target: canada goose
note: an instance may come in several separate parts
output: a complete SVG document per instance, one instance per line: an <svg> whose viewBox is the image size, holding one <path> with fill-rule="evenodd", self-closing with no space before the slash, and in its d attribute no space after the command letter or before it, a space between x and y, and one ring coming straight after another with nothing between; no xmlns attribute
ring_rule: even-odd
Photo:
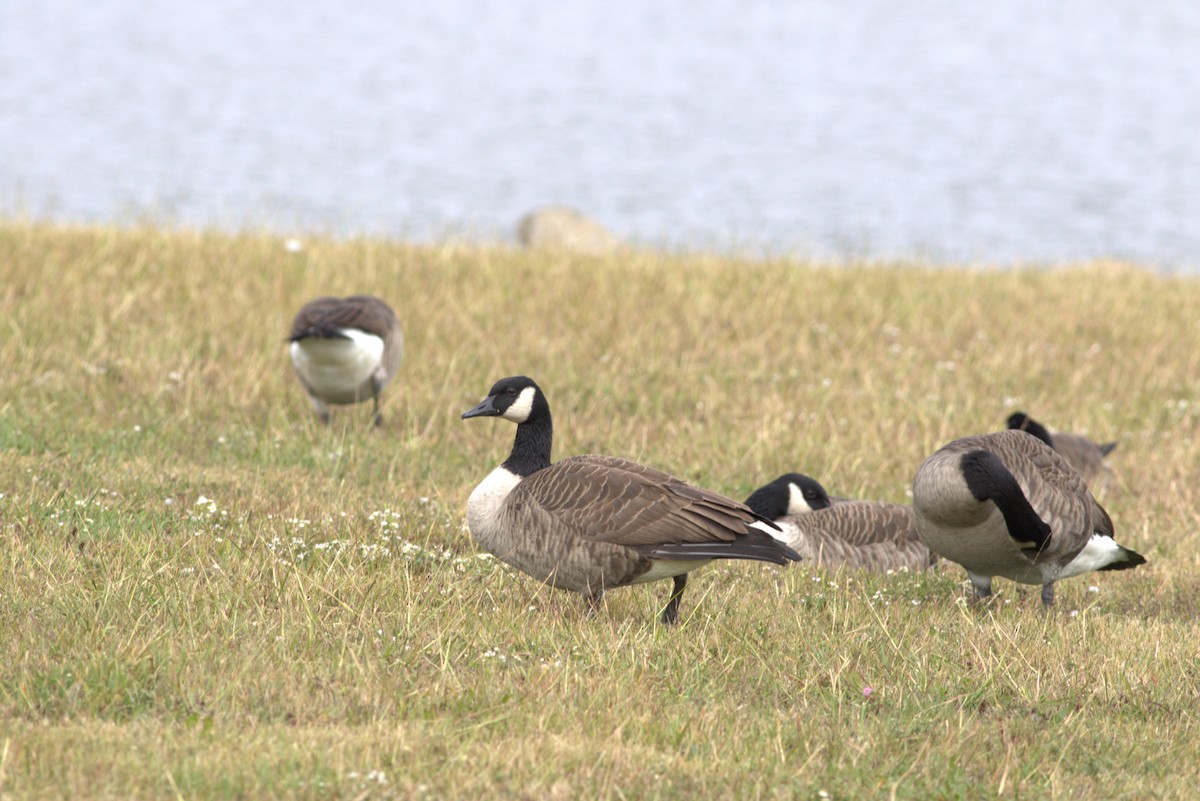
<svg viewBox="0 0 1200 801"><path fill-rule="evenodd" d="M753 492L745 501L753 511L774 521L781 530L776 536L806 558L823 567L845 566L884 571L901 569L924 570L936 562L936 557L918 540L912 509L908 506L883 502L850 500L841 498L832 499L817 481L802 474L793 473L783 475Z"/></svg>
<svg viewBox="0 0 1200 801"><path fill-rule="evenodd" d="M349 404L372 399L374 404L373 420L376 426L382 423L379 407L379 395L396 371L403 353L403 336L393 311L382 299L367 295L356 295L345 298L320 297L306 303L295 316L289 338L291 359L298 376L322 422L329 422L329 404Z"/></svg>
<svg viewBox="0 0 1200 801"><path fill-rule="evenodd" d="M1118 442L1098 443L1083 435L1066 432L1056 432L1052 433L1041 424L1019 410L1007 418L1007 428L1023 430L1037 437L1063 455L1067 460L1083 477L1093 489L1107 489L1112 480L1112 469L1104 458L1116 448Z"/></svg>
<svg viewBox="0 0 1200 801"><path fill-rule="evenodd" d="M675 624L688 573L713 559L732 558L766 561L781 565L801 557L767 533L772 525L735 500L689 485L655 469L615 457L583 454L551 464L552 422L549 405L539 386L529 377L517 376L497 381L485 399L462 415L463 419L495 415L518 424L511 454L472 491L466 508L469 527L478 544L504 562L556 588L582 593L593 613L606 589L673 577L675 585L661 617L663 624Z"/></svg>
<svg viewBox="0 0 1200 801"><path fill-rule="evenodd" d="M1086 487L1086 483L1061 455L1032 435L1017 429L957 439L938 450L918 467L913 483L913 503L918 534L931 551L965 567L980 599L990 596L992 576L1000 575L1021 583L1042 584L1042 601L1047 608L1053 603L1053 582L1089 571L1129 569L1146 562L1144 557L1115 543L1112 520Z"/></svg>

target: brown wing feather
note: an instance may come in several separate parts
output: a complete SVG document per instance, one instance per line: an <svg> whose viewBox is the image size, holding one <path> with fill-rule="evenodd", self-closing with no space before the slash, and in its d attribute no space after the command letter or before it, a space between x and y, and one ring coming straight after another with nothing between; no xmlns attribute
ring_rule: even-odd
<svg viewBox="0 0 1200 801"><path fill-rule="evenodd" d="M688 485L661 471L614 457L586 455L562 460L525 479L510 495L509 504L534 503L579 538L631 547L683 543L730 542L746 534L748 524L757 519L747 507L722 495Z"/></svg>
<svg viewBox="0 0 1200 801"><path fill-rule="evenodd" d="M354 295L343 299L334 297L319 297L307 303L299 310L292 324L291 337L301 336L307 329L321 325L359 329L378 336L386 340L392 336L397 324L393 310L381 299L368 295Z"/></svg>
<svg viewBox="0 0 1200 801"><path fill-rule="evenodd" d="M902 543L917 540L915 521L910 507L882 502L868 501L851 501L832 505L828 508L794 516L792 520L800 529L818 531L837 537L851 545L860 546L884 543Z"/></svg>

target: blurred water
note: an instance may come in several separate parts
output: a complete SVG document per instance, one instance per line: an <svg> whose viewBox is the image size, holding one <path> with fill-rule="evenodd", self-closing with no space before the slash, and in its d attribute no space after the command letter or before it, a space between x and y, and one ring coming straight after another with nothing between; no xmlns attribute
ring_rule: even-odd
<svg viewBox="0 0 1200 801"><path fill-rule="evenodd" d="M510 237L519 214L546 201L574 204L627 239L676 247L788 252L820 257L911 256L1006 263L1116 257L1174 269L1200 270L1200 4L1184 0L1041 3L1034 0L995 3L778 0L632 0L478 3L454 0L431 3L215 0L186 4L41 0L0 5L0 210L52 219L127 222L147 218L189 225L384 233L418 239Z"/></svg>

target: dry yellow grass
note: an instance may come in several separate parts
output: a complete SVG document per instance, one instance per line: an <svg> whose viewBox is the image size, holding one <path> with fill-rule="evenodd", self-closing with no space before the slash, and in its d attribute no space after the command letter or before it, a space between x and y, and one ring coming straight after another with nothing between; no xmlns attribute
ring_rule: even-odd
<svg viewBox="0 0 1200 801"><path fill-rule="evenodd" d="M643 253L605 259L313 238L294 254L276 237L60 228L9 221L0 234L0 798L577 797L1190 798L1200 751L1198 423L1200 412L1200 281L1106 263L1052 270L936 269L913 264L837 266ZM508 451L512 426L458 420L499 376L532 374L548 393L557 425L556 456L596 451L638 459L736 497L788 469L812 473L838 494L902 501L917 463L949 438L998 428L1016 406L1055 426L1117 440L1118 488L1105 499L1123 543L1149 556L1146 568L1063 581L1055 613L1041 614L1036 590L998 581L1002 601L989 611L965 607L959 571L886 577L731 564L696 573L675 631L654 623L665 586L612 591L597 619L584 618L581 603L480 558L462 524L468 491ZM404 321L408 355L384 403L385 428L371 430L369 407L336 408L330 429L317 424L288 366L283 338L293 311L310 296L362 291L388 298Z"/></svg>

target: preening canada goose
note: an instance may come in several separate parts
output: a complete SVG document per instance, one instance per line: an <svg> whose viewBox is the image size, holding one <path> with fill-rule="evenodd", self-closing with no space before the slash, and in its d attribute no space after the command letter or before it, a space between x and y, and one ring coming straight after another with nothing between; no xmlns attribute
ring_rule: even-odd
<svg viewBox="0 0 1200 801"><path fill-rule="evenodd" d="M1111 517L1090 493L1082 477L1053 449L1025 431L1009 430L957 439L938 450L918 467L913 486L913 503L918 534L931 551L965 567L980 599L991 595L991 578L998 575L1022 583L1043 585L1042 599L1047 608L1053 601L1053 582L1089 571L1129 569L1146 562L1142 556L1115 543Z"/></svg>
<svg viewBox="0 0 1200 801"><path fill-rule="evenodd" d="M525 573L556 588L582 593L593 612L606 589L673 577L674 587L662 615L663 624L674 624L689 572L717 558L750 559L784 565L801 557L767 533L773 526L741 503L710 491L691 486L657 470L613 456L582 455L550 463L553 431L549 405L539 386L529 377L519 376L499 380L485 399L461 417L499 416L518 425L510 456L475 488L468 501L467 518L472 535L485 550Z"/></svg>
<svg viewBox="0 0 1200 801"><path fill-rule="evenodd" d="M294 318L289 338L291 360L316 412L324 424L329 422L329 404L351 404L370 399L374 401L374 425L381 425L378 396L397 370L403 351L403 336L393 311L382 299L367 295L357 295L344 298L320 297L305 304Z"/></svg>
<svg viewBox="0 0 1200 801"><path fill-rule="evenodd" d="M1063 455L1067 460L1084 478L1092 489L1107 489L1112 480L1112 469L1104 458L1116 448L1118 442L1098 443L1083 435L1067 432L1051 432L1043 425L1019 410L1008 417L1007 422L1008 429L1023 430L1037 437Z"/></svg>
<svg viewBox="0 0 1200 801"><path fill-rule="evenodd" d="M831 499L823 487L811 477L791 472L756 490L748 497L746 503L756 513L773 520L781 530L775 536L785 542L805 558L827 568L843 566L883 571L903 569L925 570L937 561L917 536L912 509L908 506L883 502Z"/></svg>

